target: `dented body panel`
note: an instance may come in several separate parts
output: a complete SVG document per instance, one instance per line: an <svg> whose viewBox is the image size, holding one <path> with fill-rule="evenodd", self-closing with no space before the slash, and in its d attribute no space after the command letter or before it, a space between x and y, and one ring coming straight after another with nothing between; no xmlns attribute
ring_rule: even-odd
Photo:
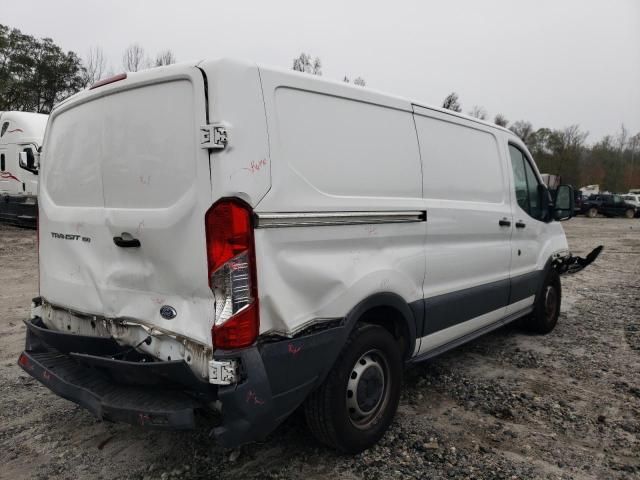
<svg viewBox="0 0 640 480"><path fill-rule="evenodd" d="M80 94L54 110L46 138L42 163L40 199L40 293L46 301L86 315L96 315L109 319L128 320L154 326L206 345L209 341L210 327L207 321L213 300L206 279L204 232L202 218L211 201L208 152L198 148L198 126L206 121L204 86L201 72L195 67L173 66L165 68L162 74L147 72L132 75L125 81ZM142 247L134 249L119 248L113 238L125 235L138 239ZM169 321L160 315L162 305L171 305L179 314Z"/></svg>

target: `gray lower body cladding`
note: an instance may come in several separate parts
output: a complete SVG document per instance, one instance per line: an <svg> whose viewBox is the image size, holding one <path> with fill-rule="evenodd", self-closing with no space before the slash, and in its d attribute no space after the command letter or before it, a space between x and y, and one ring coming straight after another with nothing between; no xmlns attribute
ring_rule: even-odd
<svg viewBox="0 0 640 480"><path fill-rule="evenodd" d="M419 338L464 322L509 305L539 293L551 263L545 269L503 280L416 301L411 304L412 310L416 316L417 330ZM421 317L415 312L423 312Z"/></svg>

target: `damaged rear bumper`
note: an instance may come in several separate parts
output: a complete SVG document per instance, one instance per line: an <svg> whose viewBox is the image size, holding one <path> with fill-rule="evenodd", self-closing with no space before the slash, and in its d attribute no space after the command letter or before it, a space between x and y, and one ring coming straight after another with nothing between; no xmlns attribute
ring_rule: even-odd
<svg viewBox="0 0 640 480"><path fill-rule="evenodd" d="M347 335L347 330L342 324L291 339L274 339L249 348L235 351L215 351L215 360L235 360L239 366L239 382L228 386L215 386L197 378L183 361L157 361L120 346L112 338L90 337L47 329L39 317L27 321L26 347L17 361L20 367L55 393L85 408L98 418L158 429L190 429L196 427L196 410L212 411L212 405L217 404L219 421L212 431L216 439L224 447L232 447L265 437L299 406L313 389L322 382L334 362Z"/></svg>
<svg viewBox="0 0 640 480"><path fill-rule="evenodd" d="M179 392L163 392L161 396L149 389L118 385L78 364L69 356L55 352L33 352L23 351L19 358L18 363L24 370L59 396L72 401L88 410L97 418L155 428L166 429L189 429L194 427L194 409L198 406L191 398Z"/></svg>

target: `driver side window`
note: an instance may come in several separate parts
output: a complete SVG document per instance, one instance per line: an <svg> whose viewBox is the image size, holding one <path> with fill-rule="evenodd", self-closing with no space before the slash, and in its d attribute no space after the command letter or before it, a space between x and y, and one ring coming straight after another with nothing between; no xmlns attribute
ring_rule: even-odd
<svg viewBox="0 0 640 480"><path fill-rule="evenodd" d="M518 204L527 214L536 219L540 220L542 216L542 209L540 203L539 182L532 167L522 152L513 145L509 145L509 149L513 172L516 197Z"/></svg>

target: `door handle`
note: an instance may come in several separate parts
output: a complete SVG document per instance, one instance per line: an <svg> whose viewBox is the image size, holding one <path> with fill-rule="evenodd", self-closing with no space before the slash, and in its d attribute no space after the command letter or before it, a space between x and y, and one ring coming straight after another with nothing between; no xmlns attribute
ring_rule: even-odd
<svg viewBox="0 0 640 480"><path fill-rule="evenodd" d="M128 239L124 239L121 237L113 237L114 244L118 246L118 247L127 248L136 248L141 246L141 244L139 240L134 238Z"/></svg>
<svg viewBox="0 0 640 480"><path fill-rule="evenodd" d="M507 227L511 225L511 222L509 220L505 219L501 219L500 221L499 219L499 226L503 226Z"/></svg>
<svg viewBox="0 0 640 480"><path fill-rule="evenodd" d="M521 221L517 221L519 222L516 222L515 226L517 227L515 228L519 228L521 229L526 227L526 224Z"/></svg>

